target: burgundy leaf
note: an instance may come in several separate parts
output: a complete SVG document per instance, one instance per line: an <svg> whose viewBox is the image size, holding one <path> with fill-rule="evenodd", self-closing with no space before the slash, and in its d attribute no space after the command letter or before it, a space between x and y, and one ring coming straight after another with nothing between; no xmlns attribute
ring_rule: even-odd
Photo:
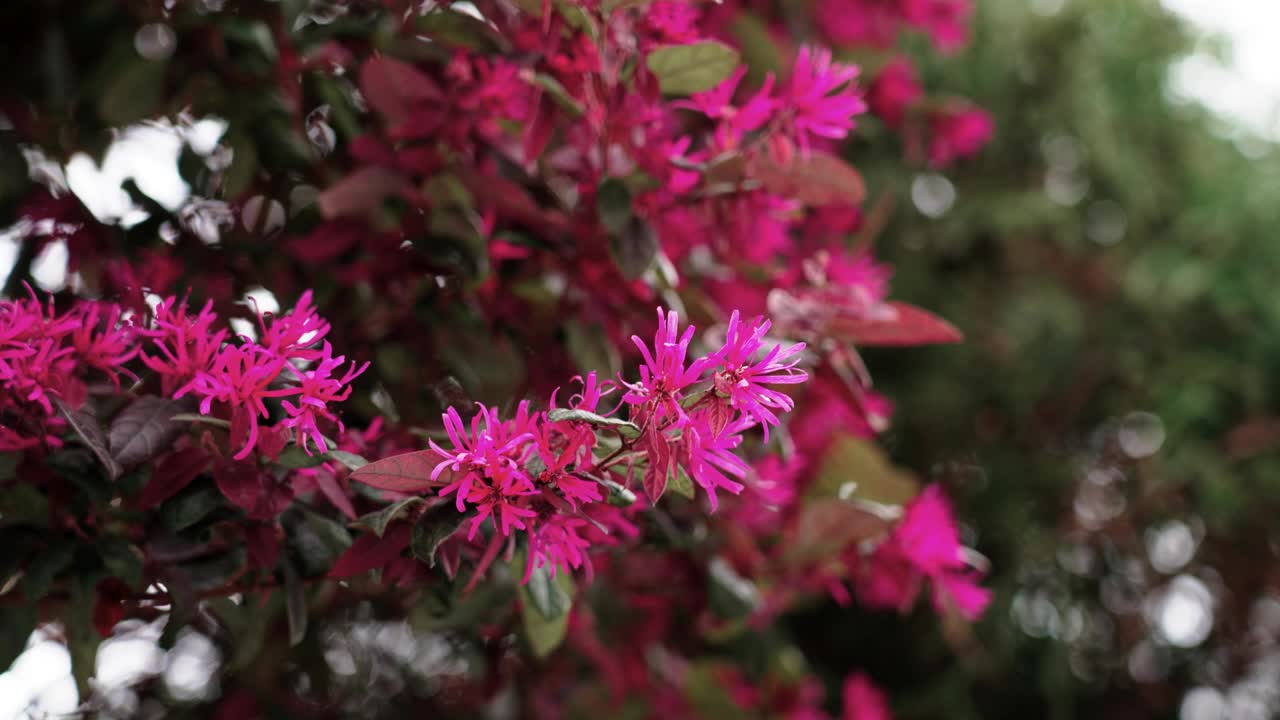
<svg viewBox="0 0 1280 720"><path fill-rule="evenodd" d="M365 216L378 207L384 199L411 188L403 176L386 168L370 166L360 168L320 193L317 202L323 216L328 219Z"/></svg>
<svg viewBox="0 0 1280 720"><path fill-rule="evenodd" d="M273 524L265 523L254 523L246 526L244 539L250 562L255 567L271 569L275 567L280 547L279 537Z"/></svg>
<svg viewBox="0 0 1280 720"><path fill-rule="evenodd" d="M407 453L390 457L369 464L352 473L350 479L378 489L404 493L421 492L441 484L430 479L432 472L440 461L440 457L430 450Z"/></svg>
<svg viewBox="0 0 1280 720"><path fill-rule="evenodd" d="M352 504L340 482L334 474L322 469L315 475L316 485L325 498L349 519L355 519L357 516Z"/></svg>
<svg viewBox="0 0 1280 720"><path fill-rule="evenodd" d="M146 486L138 501L138 508L147 509L157 506L179 492L188 485L202 472L209 467L210 455L202 448L194 447L176 451L157 463Z"/></svg>
<svg viewBox="0 0 1280 720"><path fill-rule="evenodd" d="M877 308L875 315L859 317L842 317L832 320L829 329L832 334L849 340L859 345L872 346L911 346L960 342L964 337L953 325L931 313L911 305L897 302L888 302Z"/></svg>
<svg viewBox="0 0 1280 720"><path fill-rule="evenodd" d="M335 260L356 245L367 231L355 223L345 222L330 222L321 225L307 235L300 236L287 241L286 248L293 257L305 263L322 264Z"/></svg>
<svg viewBox="0 0 1280 720"><path fill-rule="evenodd" d="M674 459L668 438L662 433L658 431L651 431L646 435L644 446L648 453L649 463L643 478L643 486L651 504L656 505L658 501L665 492Z"/></svg>
<svg viewBox="0 0 1280 720"><path fill-rule="evenodd" d="M474 196L492 204L493 208L503 217L524 225L545 231L561 233L568 232L568 221L562 214L550 211L545 211L537 204L523 187L507 179L464 166L454 168L455 174L463 184Z"/></svg>
<svg viewBox="0 0 1280 720"><path fill-rule="evenodd" d="M360 71L360 88L370 106L381 114L393 125L402 122L408 115L414 105L426 102L442 102L444 96L438 84L428 76L410 64L386 57L376 57L365 62Z"/></svg>
<svg viewBox="0 0 1280 720"><path fill-rule="evenodd" d="M249 517L255 519L267 519L275 516L287 508L293 499L293 492L289 486L278 482L266 474L253 462L242 462L230 460L221 460L214 466L214 478L223 495L231 502L246 511Z"/></svg>
<svg viewBox="0 0 1280 720"><path fill-rule="evenodd" d="M753 175L771 192L784 197L794 198L810 206L842 205L853 206L859 205L865 197L865 184L860 174L851 166L839 157L814 150L805 155L796 155L785 163L775 160L766 153L761 155L753 169Z"/></svg>
<svg viewBox="0 0 1280 720"><path fill-rule="evenodd" d="M169 448L188 426L183 422L172 420L173 416L188 411L187 403L157 396L146 396L137 399L114 418L108 434L110 449L115 460L123 467L129 467L149 460L159 453Z"/></svg>
<svg viewBox="0 0 1280 720"><path fill-rule="evenodd" d="M345 552L337 558L329 574L332 578L346 578L376 568L382 567L397 557L409 544L413 526L408 523L400 523L390 528L381 538L371 533L360 535Z"/></svg>
<svg viewBox="0 0 1280 720"><path fill-rule="evenodd" d="M79 410L74 410L68 405L59 400L55 400L56 405L68 423L83 443L105 467L111 480L115 480L120 476L122 469L109 452L107 438L96 418L89 413Z"/></svg>

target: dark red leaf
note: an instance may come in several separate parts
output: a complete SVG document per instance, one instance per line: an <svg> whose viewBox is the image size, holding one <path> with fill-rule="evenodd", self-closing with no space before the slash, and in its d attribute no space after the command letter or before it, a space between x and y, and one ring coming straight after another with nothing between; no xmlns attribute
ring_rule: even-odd
<svg viewBox="0 0 1280 720"><path fill-rule="evenodd" d="M464 166L460 166L455 169L455 174L473 196L489 204L503 217L532 228L561 233L567 231L568 222L562 214L542 210L523 187L507 179Z"/></svg>
<svg viewBox="0 0 1280 720"><path fill-rule="evenodd" d="M101 637L110 637L115 626L125 618L126 613L125 600L130 596L130 590L127 584L117 578L104 578L96 584L96 598L92 613L92 619L95 628Z"/></svg>
<svg viewBox="0 0 1280 720"><path fill-rule="evenodd" d="M382 567L397 557L409 544L413 526L409 523L399 523L392 527L381 538L371 533L361 535L352 544L336 561L328 577L341 578L349 577L376 568Z"/></svg>
<svg viewBox="0 0 1280 720"><path fill-rule="evenodd" d="M145 396L139 398L118 414L111 424L108 435L109 444L113 457L122 467L131 467L151 459L159 453L169 449L174 442L188 427L188 423L172 420L173 416L188 410L187 403L157 396Z"/></svg>
<svg viewBox="0 0 1280 720"><path fill-rule="evenodd" d="M948 322L922 309L904 303L888 302L879 307L874 315L859 317L841 317L832 320L828 329L834 335L845 338L859 345L870 346L911 346L960 342L963 338L962 333Z"/></svg>
<svg viewBox="0 0 1280 720"><path fill-rule="evenodd" d="M383 200L390 196L399 194L410 187L406 179L401 175L386 168L370 166L360 168L320 193L317 202L323 216L328 219L365 216L380 206Z"/></svg>
<svg viewBox="0 0 1280 720"><path fill-rule="evenodd" d="M156 465L147 486L143 491L138 501L139 508L148 509L157 506L183 489L209 466L210 456L203 448L194 447L177 451L167 456Z"/></svg>
<svg viewBox="0 0 1280 720"><path fill-rule="evenodd" d="M309 234L291 239L287 242L286 247L292 256L305 263L322 264L335 260L358 243L362 235L368 232L353 223L339 222L323 223Z"/></svg>
<svg viewBox="0 0 1280 720"><path fill-rule="evenodd" d="M241 462L229 460L221 460L214 466L214 478L223 495L231 502L246 511L249 517L255 519L268 519L277 515L289 506L293 498L292 490L288 485L278 482L262 472L255 462Z"/></svg>
<svg viewBox="0 0 1280 720"><path fill-rule="evenodd" d="M672 451L667 437L661 431L650 431L646 436L643 444L648 453L649 464L643 477L643 485L650 502L655 505L664 493L671 473L674 459Z"/></svg>
<svg viewBox="0 0 1280 720"><path fill-rule="evenodd" d="M352 473L349 479L378 489L404 493L421 492L441 484L431 480L430 475L440 461L440 457L431 451L418 451L389 457L369 464Z"/></svg>
<svg viewBox="0 0 1280 720"><path fill-rule="evenodd" d="M317 487L327 500L345 516L349 519L354 520L357 516L349 498L338 478L332 472L322 469L315 476Z"/></svg>
<svg viewBox="0 0 1280 720"><path fill-rule="evenodd" d="M810 206L843 205L858 205L865 199L865 185L860 173L839 157L815 150L808 153L794 156L785 162L779 162L767 153L762 154L753 167L753 175L770 191L778 195L794 198Z"/></svg>
<svg viewBox="0 0 1280 720"><path fill-rule="evenodd" d="M360 71L360 89L371 107L381 114L392 124L398 124L405 119L414 105L429 102L442 102L444 95L436 82L412 65L386 57L376 57L365 62Z"/></svg>
<svg viewBox="0 0 1280 720"><path fill-rule="evenodd" d="M262 523L255 523L245 526L245 543L251 565L260 568L275 568L280 546L280 540L274 524Z"/></svg>
<svg viewBox="0 0 1280 720"><path fill-rule="evenodd" d="M96 418L87 412L75 409L61 400L55 400L56 405L73 430L86 447L96 456L106 469L111 480L115 480L120 476L122 469L109 452L107 438Z"/></svg>

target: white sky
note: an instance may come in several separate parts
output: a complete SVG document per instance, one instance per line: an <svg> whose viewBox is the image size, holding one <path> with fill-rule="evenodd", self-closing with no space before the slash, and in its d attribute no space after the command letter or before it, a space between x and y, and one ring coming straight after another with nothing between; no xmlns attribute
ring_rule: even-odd
<svg viewBox="0 0 1280 720"><path fill-rule="evenodd" d="M1181 63L1173 74L1173 87L1181 96L1197 99L1222 115L1236 121L1263 138L1280 142L1280 45L1275 37L1280 28L1280 0L1162 0L1166 7L1187 17L1204 29L1207 35L1218 35L1229 40L1230 53L1224 66L1206 52L1196 54Z"/></svg>

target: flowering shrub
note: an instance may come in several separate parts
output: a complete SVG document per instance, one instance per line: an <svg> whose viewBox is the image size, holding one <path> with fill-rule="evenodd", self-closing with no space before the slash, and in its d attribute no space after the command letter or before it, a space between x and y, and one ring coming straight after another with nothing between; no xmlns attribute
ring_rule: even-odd
<svg viewBox="0 0 1280 720"><path fill-rule="evenodd" d="M869 121L901 133L907 162L942 167L976 153L993 131L989 117L958 100L929 101L908 59L888 52L898 32L920 28L947 53L963 44L968 3L952 0L816 3L817 38L791 32L780 7L750 2L512 1L429 3L336 3L344 20L267 2L253 20L202 5L163 16L182 32L155 88L184 86L186 111L230 118L218 150L184 156L194 197L172 212L133 188L149 219L124 227L92 217L53 183L30 188L20 210L24 246L0 312L0 448L6 452L1 530L11 543L4 593L21 584L30 602L67 601L63 616L84 703L105 702L89 685L94 648L129 619L163 620L167 644L184 628L216 637L249 660L276 611L292 645L319 642L318 624L336 628L359 614L409 618L419 634L451 637L461 664L433 671L427 706L469 717L505 691L536 717L577 716L625 703L636 716L822 716L840 705L845 718L887 718L888 701L867 675L842 668L842 697L793 661L794 649L771 627L797 606L826 596L856 612L909 611L924 588L940 616L975 620L989 600L942 491L889 464L873 440L890 423L890 401L875 392L858 348L956 342L960 333L929 312L888 298L889 273L869 248L878 221L862 212L866 183L844 155L845 142ZM193 91L209 78L188 73L203 57L226 83L244 79L197 36L204 25L222 27L228 42L271 45L243 69L274 101L250 106ZM256 685L227 668L221 712L255 715L272 706L317 713L361 696ZM74 290L51 298L22 286L32 256L55 241L68 243ZM297 301L280 315L235 302L257 285ZM11 108L14 131L39 144L44 108ZM132 117L104 94L97 111L108 124L164 114L159 100ZM750 640L766 662L734 656ZM29 630L35 615L9 618Z"/></svg>

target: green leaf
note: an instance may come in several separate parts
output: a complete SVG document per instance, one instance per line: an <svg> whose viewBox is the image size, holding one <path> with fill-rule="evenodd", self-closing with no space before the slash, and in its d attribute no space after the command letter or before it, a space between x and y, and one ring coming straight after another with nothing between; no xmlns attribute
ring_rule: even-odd
<svg viewBox="0 0 1280 720"><path fill-rule="evenodd" d="M229 421L214 417L191 413L180 413L170 418L177 421L207 424L228 429L232 426Z"/></svg>
<svg viewBox="0 0 1280 720"><path fill-rule="evenodd" d="M855 543L882 536L889 531L891 524L885 517L856 502L830 497L811 497L803 500L798 521L787 535L783 557L787 562L801 565L822 562L834 557Z"/></svg>
<svg viewBox="0 0 1280 720"><path fill-rule="evenodd" d="M422 34L451 47L459 47L489 53L497 51L506 51L510 45L505 38L484 21L470 14L442 8L423 14L417 21L417 28Z"/></svg>
<svg viewBox="0 0 1280 720"><path fill-rule="evenodd" d="M150 61L135 57L128 60L109 75L110 79L97 100L98 115L108 126L124 126L151 115L157 111L163 96L163 86L168 63Z"/></svg>
<svg viewBox="0 0 1280 720"><path fill-rule="evenodd" d="M0 490L0 525L29 525L43 527L49 522L49 508L48 499L33 484L20 483Z"/></svg>
<svg viewBox="0 0 1280 720"><path fill-rule="evenodd" d="M692 480L682 466L677 466L676 471L668 484L668 488L677 494L691 500L695 498L695 488Z"/></svg>
<svg viewBox="0 0 1280 720"><path fill-rule="evenodd" d="M538 73L527 79L529 82L546 91L551 98L560 109L564 111L572 118L580 118L585 112L583 106L571 95L556 78L544 73Z"/></svg>
<svg viewBox="0 0 1280 720"><path fill-rule="evenodd" d="M708 602L711 608L723 618L733 619L745 617L760 606L761 598L758 590L752 581L744 578L722 557L714 557L710 562L708 568L709 589Z"/></svg>
<svg viewBox="0 0 1280 720"><path fill-rule="evenodd" d="M0 606L0 672L7 671L16 658L25 650L27 642L37 623L36 606L32 604L10 604Z"/></svg>
<svg viewBox="0 0 1280 720"><path fill-rule="evenodd" d="M0 481L6 481L15 477L16 473L16 469L23 457L21 452L0 453Z"/></svg>
<svg viewBox="0 0 1280 720"><path fill-rule="evenodd" d="M224 553L207 557L181 565L179 569L187 575L191 589L197 593L219 589L243 573L248 557L246 547L237 546Z"/></svg>
<svg viewBox="0 0 1280 720"><path fill-rule="evenodd" d="M567 591L557 580L565 574L557 571L555 578L551 574L551 570L554 566L547 564L533 570L527 583L521 587L522 599L527 599L544 619L553 620L567 613L572 605L572 589ZM513 569L523 573L523 561L520 567Z"/></svg>
<svg viewBox="0 0 1280 720"><path fill-rule="evenodd" d="M400 515L409 511L413 506L425 503L422 497L409 497L391 504L378 511L364 515L353 522L352 526L369 530L381 537L385 532L388 526Z"/></svg>
<svg viewBox="0 0 1280 720"><path fill-rule="evenodd" d="M755 85L763 81L767 73L782 74L783 63L782 54L776 42L770 33L767 24L757 15L750 13L738 13L730 23L729 28L742 52L743 60L749 69L747 77Z"/></svg>
<svg viewBox="0 0 1280 720"><path fill-rule="evenodd" d="M657 234L649 223L641 218L633 216L628 219L624 228L618 233L610 235L610 251L623 276L630 281L640 277L653 265L660 248Z"/></svg>
<svg viewBox="0 0 1280 720"><path fill-rule="evenodd" d="M619 507L627 507L635 503L637 498L634 492L618 483L608 479L604 479L598 483L606 488L608 494L606 499L609 504Z"/></svg>
<svg viewBox="0 0 1280 720"><path fill-rule="evenodd" d="M160 519L170 530L179 531L189 528L198 523L222 505L223 496L216 486L208 482L191 484L178 494L164 503L160 511Z"/></svg>
<svg viewBox="0 0 1280 720"><path fill-rule="evenodd" d="M298 571L291 562L286 559L282 569L284 581L285 603L289 634L290 647L294 647L300 644L306 635L308 620L305 587L301 580Z"/></svg>
<svg viewBox="0 0 1280 720"><path fill-rule="evenodd" d="M597 210L601 224L610 234L620 234L625 230L633 215L631 194L625 182L619 178L608 178L601 183L597 192Z"/></svg>
<svg viewBox="0 0 1280 720"><path fill-rule="evenodd" d="M699 661L689 667L684 676L684 689L686 697L693 709L696 717L715 718L741 717L744 710L735 703L721 679L724 670L729 669L724 663L713 661Z"/></svg>
<svg viewBox="0 0 1280 720"><path fill-rule="evenodd" d="M535 656L539 658L546 658L562 643L566 633L569 614L572 607L575 588L571 575L565 572L559 572L552 578L549 565L533 570L528 583L519 587L517 593L520 599L522 619L527 639ZM524 553L519 553L515 559L512 571L518 575L523 573L524 563Z"/></svg>
<svg viewBox="0 0 1280 720"><path fill-rule="evenodd" d="M77 577L71 585L69 616L66 623L66 642L71 661L72 671L81 698L88 698L92 692L88 681L94 674L98 647L101 641L93 621L93 611L96 600L95 575Z"/></svg>
<svg viewBox="0 0 1280 720"><path fill-rule="evenodd" d="M350 533L345 526L321 514L308 510L292 508L281 518L288 537L288 544L301 564L300 571L307 577L323 574L329 570L336 558L349 548L352 541Z"/></svg>
<svg viewBox="0 0 1280 720"><path fill-rule="evenodd" d="M410 547L415 557L434 568L436 563L436 554L440 545L459 529L468 516L458 511L452 502L445 502L427 509L419 518L414 526Z"/></svg>
<svg viewBox="0 0 1280 720"><path fill-rule="evenodd" d="M258 169L258 154L256 145L248 135L232 131L227 134L223 144L227 145L232 151L231 165L226 169L223 179L223 192L228 197L236 197L249 188Z"/></svg>
<svg viewBox="0 0 1280 720"><path fill-rule="evenodd" d="M369 461L361 456L350 452L339 450L331 450L328 454L329 457L339 462L353 472L359 470L370 463Z"/></svg>
<svg viewBox="0 0 1280 720"><path fill-rule="evenodd" d="M273 593L263 608L256 601L239 605L228 598L216 598L206 601L230 635L233 652L228 667L232 672L248 666L261 652L269 623L278 614L280 603L280 594Z"/></svg>
<svg viewBox="0 0 1280 720"><path fill-rule="evenodd" d="M145 557L139 548L122 537L105 537L98 540L97 547L98 551L108 572L135 590L143 589Z"/></svg>
<svg viewBox="0 0 1280 720"><path fill-rule="evenodd" d="M36 554L26 568L23 582L25 594L29 600L35 601L47 595L57 576L63 572L71 563L73 556L73 548L69 545L55 545Z"/></svg>
<svg viewBox="0 0 1280 720"><path fill-rule="evenodd" d="M669 95L688 95L711 90L730 76L739 64L739 54L735 49L717 41L706 41L685 45L673 45L660 47L650 52L646 59L647 68L658 78L661 91Z"/></svg>
<svg viewBox="0 0 1280 720"><path fill-rule="evenodd" d="M603 14L607 15L617 10L636 7L641 7L649 4L652 0L602 0L601 7Z"/></svg>
<svg viewBox="0 0 1280 720"><path fill-rule="evenodd" d="M882 505L904 505L918 493L918 483L912 475L893 466L880 448L872 443L850 435L841 435L831 445L821 464L816 480L807 493L811 497L834 497L847 500L855 499Z"/></svg>
<svg viewBox="0 0 1280 720"><path fill-rule="evenodd" d="M565 325L567 349L578 368L584 374L593 371L603 377L612 377L621 367L621 358L616 348L607 338L602 328L598 326L586 326L576 321L568 321Z"/></svg>
<svg viewBox="0 0 1280 720"><path fill-rule="evenodd" d="M325 454L314 450L309 454L301 446L291 442L284 449L276 460L276 464L289 469L302 469L320 466L326 459Z"/></svg>
<svg viewBox="0 0 1280 720"><path fill-rule="evenodd" d="M574 421L585 422L592 425L613 429L625 436L631 438L638 437L641 429L636 425L628 421L615 418L606 417L584 410L565 408L558 408L550 411L547 417L550 422Z"/></svg>

